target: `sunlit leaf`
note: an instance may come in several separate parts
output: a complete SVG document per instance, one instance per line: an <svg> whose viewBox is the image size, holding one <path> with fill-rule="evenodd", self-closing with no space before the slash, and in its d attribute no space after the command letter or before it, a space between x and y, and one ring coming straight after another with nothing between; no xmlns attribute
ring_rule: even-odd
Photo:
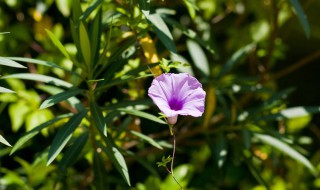
<svg viewBox="0 0 320 190"><path fill-rule="evenodd" d="M81 111L81 112L71 117L69 121L63 126L61 127L56 135L53 140L49 150L48 159L47 165L50 165L52 162L58 155L59 154L70 139L74 130L78 127L82 120L86 115L86 111Z"/></svg>
<svg viewBox="0 0 320 190"><path fill-rule="evenodd" d="M160 40L165 46L168 50L175 53L177 52L176 49L175 44L173 40L173 38L169 29L163 20L161 16L158 12L151 13L149 9L148 11L148 7L151 5L147 5L151 2L147 1L139 1L140 7L142 8L142 12L150 23L152 24L152 26Z"/></svg>
<svg viewBox="0 0 320 190"><path fill-rule="evenodd" d="M81 21L85 20L99 5L104 1L101 0L95 0L97 1L92 1L92 3L80 17L78 17Z"/></svg>
<svg viewBox="0 0 320 190"><path fill-rule="evenodd" d="M191 180L194 174L194 168L192 165L188 164L183 164L176 167L174 169L174 175L177 180L182 187L187 187ZM176 181L172 178L171 174L168 174L164 181L161 185L163 188L164 189L177 190L181 190L180 186L176 183Z"/></svg>
<svg viewBox="0 0 320 190"><path fill-rule="evenodd" d="M81 22L79 27L79 31L80 45L83 58L85 63L89 66L91 65L91 46L87 30L84 24L84 23Z"/></svg>
<svg viewBox="0 0 320 190"><path fill-rule="evenodd" d="M26 67L12 60L2 57L0 57L0 65L9 66L9 67L22 68L26 68Z"/></svg>
<svg viewBox="0 0 320 190"><path fill-rule="evenodd" d="M41 104L39 109L44 109L54 105L62 101L64 101L83 92L83 90L78 88L72 88L70 89L54 95L48 98Z"/></svg>
<svg viewBox="0 0 320 190"><path fill-rule="evenodd" d="M90 29L91 29L90 32L91 48L93 65L94 67L96 65L99 57L100 46L101 42L101 38L102 22L102 9L99 9L99 10L95 17L93 21L93 23ZM104 55L103 53L102 55Z"/></svg>
<svg viewBox="0 0 320 190"><path fill-rule="evenodd" d="M312 174L317 175L317 172L313 165L311 164L309 160L304 157L304 156L288 145L281 141L273 137L268 135L255 133L254 136L255 137L265 143L277 149L285 154L289 156L293 159L299 162L309 169Z"/></svg>
<svg viewBox="0 0 320 190"><path fill-rule="evenodd" d="M5 144L3 145L10 146L11 147L10 143L1 135L0 136L0 143Z"/></svg>
<svg viewBox="0 0 320 190"><path fill-rule="evenodd" d="M118 108L119 111L124 112L128 114L133 115L147 119L161 124L166 124L166 122L161 119L160 119L157 117L148 113L137 110L131 109L120 108L119 110Z"/></svg>
<svg viewBox="0 0 320 190"><path fill-rule="evenodd" d="M75 163L81 154L80 153L81 151L84 147L88 139L89 135L89 133L87 132L85 132L82 134L74 140L73 144L70 146L64 154L60 162L59 163L59 169L62 170L63 170L72 165Z"/></svg>
<svg viewBox="0 0 320 190"><path fill-rule="evenodd" d="M78 73L71 71L70 70L60 66L61 65L58 65L52 62L40 60L38 59L27 58L21 57L6 57L6 58L11 60L23 62L37 64L37 65L41 65L49 67L58 68L73 74L74 75L81 76Z"/></svg>
<svg viewBox="0 0 320 190"><path fill-rule="evenodd" d="M0 87L0 93L15 93L15 92L9 89L2 87Z"/></svg>
<svg viewBox="0 0 320 190"><path fill-rule="evenodd" d="M208 77L210 74L210 70L208 61L206 56L204 52L200 46L196 42L191 40L187 40L187 47L188 49L192 59L196 67L203 73Z"/></svg>
<svg viewBox="0 0 320 190"><path fill-rule="evenodd" d="M70 58L70 55L69 54L63 45L52 32L46 29L45 29L47 33L51 40L54 44L66 58Z"/></svg>
<svg viewBox="0 0 320 190"><path fill-rule="evenodd" d="M63 87L67 88L71 88L73 85L60 79L59 79L52 77L44 75L39 74L27 73L20 73L18 74L14 74L1 77L2 79L11 78L15 78L19 79L30 80L42 82L49 83L54 85Z"/></svg>
<svg viewBox="0 0 320 190"><path fill-rule="evenodd" d="M301 4L300 6L299 0L289 0L289 1L293 7L294 11L298 18L302 26L305 33L308 38L310 37L310 27L308 22L307 17L303 10Z"/></svg>
<svg viewBox="0 0 320 190"><path fill-rule="evenodd" d="M64 90L60 88L54 86L46 85L40 85L38 86L37 87L37 88L42 90L52 95L54 95L64 92ZM67 102L74 108L75 108L79 111L81 110L85 110L85 108L82 104L79 99L73 96L73 97L68 98L66 101Z"/></svg>
<svg viewBox="0 0 320 190"><path fill-rule="evenodd" d="M26 126L26 130L29 131L31 130L42 123L46 122L54 118L55 117L51 111L47 109L42 109L44 110L35 110L27 115L26 118L25 124Z"/></svg>
<svg viewBox="0 0 320 190"><path fill-rule="evenodd" d="M62 14L66 17L70 16L70 14L71 4L72 0L56 0L56 3L57 7Z"/></svg>
<svg viewBox="0 0 320 190"><path fill-rule="evenodd" d="M43 129L49 126L62 119L67 118L73 115L74 114L65 114L63 115L57 116L57 117L40 125L36 127L30 131L24 134L15 144L12 149L10 153L10 155L12 154L22 147L27 142L36 135Z"/></svg>
<svg viewBox="0 0 320 190"><path fill-rule="evenodd" d="M99 141L98 143L99 145L102 149L104 151L115 166L118 171L122 176L125 180L129 186L131 186L130 182L129 173L126 163L123 156L122 155L119 151L114 145L108 138L105 137L103 138L107 145L108 146L102 146L102 145Z"/></svg>
<svg viewBox="0 0 320 190"><path fill-rule="evenodd" d="M281 110L280 112L276 114L272 114L264 116L258 118L258 120L262 120L266 121L271 120L275 120L290 119L302 117L317 113L319 113L320 111L320 106L310 106L302 107L304 106L300 106L298 107L294 107Z"/></svg>

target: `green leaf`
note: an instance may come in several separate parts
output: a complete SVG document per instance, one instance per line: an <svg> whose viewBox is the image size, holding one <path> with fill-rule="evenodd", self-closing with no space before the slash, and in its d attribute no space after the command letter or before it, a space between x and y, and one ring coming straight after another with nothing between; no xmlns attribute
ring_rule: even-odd
<svg viewBox="0 0 320 190"><path fill-rule="evenodd" d="M170 17L165 17L164 19L167 23L176 28L180 30L185 35L191 39L197 42L203 47L208 50L211 54L215 54L216 51L212 44L207 41L205 41L200 37L199 36L196 32L186 27L173 19L169 18Z"/></svg>
<svg viewBox="0 0 320 190"><path fill-rule="evenodd" d="M0 136L0 142L3 144L11 147L10 143L8 142L7 141L1 134Z"/></svg>
<svg viewBox="0 0 320 190"><path fill-rule="evenodd" d="M82 54L84 61L88 66L92 65L91 62L91 46L89 38L86 27L85 26L82 22L80 22L79 33L80 42L80 46Z"/></svg>
<svg viewBox="0 0 320 190"><path fill-rule="evenodd" d="M161 17L161 15L157 11L151 14L150 10L145 10L151 5L147 5L151 3L147 1L139 1L140 7L142 8L141 10L142 12L150 23L152 24L152 26L160 40L168 50L174 53L177 53L176 47L172 36L170 31L166 24Z"/></svg>
<svg viewBox="0 0 320 190"><path fill-rule="evenodd" d="M310 106L302 107L304 106L300 106L298 107L294 107L282 110L278 113L260 117L259 116L258 120L262 120L266 121L271 120L277 120L290 119L307 116L312 114L319 113L320 111L320 106Z"/></svg>
<svg viewBox="0 0 320 190"><path fill-rule="evenodd" d="M103 146L100 142L97 142L102 149L104 151L115 166L118 171L122 176L125 180L129 186L131 186L130 181L128 169L125 161L123 156L122 155L119 151L109 139L110 138L103 137L104 141L106 142L107 146Z"/></svg>
<svg viewBox="0 0 320 190"><path fill-rule="evenodd" d="M86 115L86 111L82 111L70 118L70 120L62 127L60 129L54 138L50 148L49 150L48 159L47 165L50 165L52 162L58 155L59 154L70 139L74 131L78 126Z"/></svg>
<svg viewBox="0 0 320 190"><path fill-rule="evenodd" d="M307 17L303 10L301 5L300 4L298 0L290 0L290 2L293 7L294 11L298 18L300 22L307 37L308 38L310 38L310 27L308 22Z"/></svg>
<svg viewBox="0 0 320 190"><path fill-rule="evenodd" d="M15 93L15 92L9 89L2 87L0 87L0 93Z"/></svg>
<svg viewBox="0 0 320 190"><path fill-rule="evenodd" d="M304 157L304 156L288 145L281 141L273 137L268 135L255 133L254 136L255 137L265 143L277 149L285 154L289 156L293 159L299 162L309 169L312 174L316 176L317 174L317 172L313 165L311 164L309 160Z"/></svg>
<svg viewBox="0 0 320 190"><path fill-rule="evenodd" d="M147 142L153 146L157 148L162 150L163 149L161 145L159 144L154 140L148 136L145 135L136 131L132 131L131 129L130 133L140 138L141 139L145 140Z"/></svg>
<svg viewBox="0 0 320 190"><path fill-rule="evenodd" d="M77 18L80 18L80 21L84 21L99 5L104 1L101 0L95 0L97 1L93 1L93 2L80 17Z"/></svg>
<svg viewBox="0 0 320 190"><path fill-rule="evenodd" d="M9 66L9 67L22 68L26 68L26 67L12 60L6 58L0 57L0 65Z"/></svg>
<svg viewBox="0 0 320 190"><path fill-rule="evenodd" d="M20 73L18 74L14 74L1 77L1 79L12 78L16 78L20 79L29 80L38 81L52 84L58 86L67 88L71 88L73 85L69 83L59 79L52 77L39 74L27 73Z"/></svg>
<svg viewBox="0 0 320 190"><path fill-rule="evenodd" d="M46 29L45 30L47 33L49 37L54 44L66 58L70 59L70 56L67 51L63 45L52 32Z"/></svg>
<svg viewBox="0 0 320 190"><path fill-rule="evenodd" d="M241 48L233 54L229 60L224 64L220 72L217 77L217 79L219 79L229 72L230 70L234 68L236 64L240 61L240 59L249 53L255 46L255 44L250 44Z"/></svg>
<svg viewBox="0 0 320 190"><path fill-rule="evenodd" d="M73 165L76 162L80 155L81 150L82 150L88 140L89 134L87 131L85 132L75 139L71 146L70 146L64 154L60 162L59 163L59 168L60 170L64 170L68 167Z"/></svg>
<svg viewBox="0 0 320 190"><path fill-rule="evenodd" d="M94 19L91 28L91 32L90 36L91 44L93 66L96 66L99 56L100 47L101 41L102 20L102 9L99 9L99 10ZM101 54L104 55L106 54Z"/></svg>
<svg viewBox="0 0 320 190"><path fill-rule="evenodd" d="M80 0L73 0L72 3L72 19L76 26L78 25L80 20L79 19L82 13L81 4Z"/></svg>
<svg viewBox="0 0 320 190"><path fill-rule="evenodd" d="M159 118L155 116L148 113L147 113L140 111L132 109L129 109L121 108L117 110L120 110L118 111L124 112L128 114L133 115L147 119L161 124L167 124L166 122Z"/></svg>
<svg viewBox="0 0 320 190"><path fill-rule="evenodd" d="M204 52L200 46L196 42L191 40L187 40L187 47L188 49L192 59L196 67L203 73L208 77L210 74L210 70L208 61L206 56Z"/></svg>
<svg viewBox="0 0 320 190"><path fill-rule="evenodd" d="M136 100L130 101L132 100L128 101L124 100L114 104L112 104L102 107L103 110L114 110L120 108L132 107L137 106L147 106L154 105L154 104L151 99L139 99L141 100Z"/></svg>
<svg viewBox="0 0 320 190"><path fill-rule="evenodd" d="M183 0L183 1L187 7L188 8L188 12L189 12L191 18L194 19L195 19L196 14L196 10L198 10L198 8L195 3L195 1L187 0Z"/></svg>
<svg viewBox="0 0 320 190"><path fill-rule="evenodd" d="M38 126L30 131L26 133L16 142L11 151L10 154L11 155L23 146L28 141L36 135L43 129L49 126L62 119L72 116L74 114L66 114L58 116L57 117Z"/></svg>
<svg viewBox="0 0 320 190"><path fill-rule="evenodd" d="M100 132L106 136L107 136L107 126L105 121L104 118L102 111L98 105L97 106L96 102L92 102L90 105L90 108L93 119L93 121L95 125L98 129L99 131L100 129Z"/></svg>
<svg viewBox="0 0 320 190"><path fill-rule="evenodd" d="M256 179L259 183L268 189L269 189L268 183L264 180L260 173L261 173L249 160L246 160L247 166L248 166L250 171L252 174Z"/></svg>
<svg viewBox="0 0 320 190"><path fill-rule="evenodd" d="M12 126L11 127L14 132L17 132L23 124L25 120L26 116L31 110L32 108L26 103L28 102L22 101L16 101L18 102L9 105L9 114Z"/></svg>
<svg viewBox="0 0 320 190"><path fill-rule="evenodd" d="M25 127L26 125L26 130L29 131L31 130L42 123L46 122L54 118L54 116L52 112L48 109L44 109L42 110L35 110L27 115L26 118Z"/></svg>
<svg viewBox="0 0 320 190"><path fill-rule="evenodd" d="M182 187L187 187L191 180L195 172L195 171L194 167L190 164L183 164L176 167L174 169L174 175L177 180ZM167 176L161 185L162 188L163 186L163 189L177 190L181 190L180 186L178 185L174 179L173 179L171 174L168 174Z"/></svg>
<svg viewBox="0 0 320 190"><path fill-rule="evenodd" d="M36 87L50 94L54 95L64 92L64 90L60 88L54 86L46 85L40 85ZM78 111L85 110L85 107L84 107L79 99L75 97L71 97L66 100L72 107L77 109Z"/></svg>
<svg viewBox="0 0 320 190"><path fill-rule="evenodd" d="M75 87L65 91L64 91L60 93L54 95L48 98L41 104L39 109L44 109L54 105L62 101L64 101L83 92L83 90Z"/></svg>
<svg viewBox="0 0 320 190"><path fill-rule="evenodd" d="M78 73L71 71L70 70L60 66L52 62L46 61L35 59L30 58L16 57L6 57L6 58L14 61L18 61L22 62L31 63L39 65L41 65L49 67L58 68L63 70L72 74L80 77L80 75Z"/></svg>
<svg viewBox="0 0 320 190"><path fill-rule="evenodd" d="M57 7L59 10L63 15L63 16L68 17L70 16L71 2L73 0L56 0L56 3Z"/></svg>
<svg viewBox="0 0 320 190"><path fill-rule="evenodd" d="M107 179L106 180L107 173L105 167L105 165L101 157L101 154L100 154L95 151L93 155L93 171L94 177L93 182L96 190L101 190L106 189L107 186L108 188Z"/></svg>

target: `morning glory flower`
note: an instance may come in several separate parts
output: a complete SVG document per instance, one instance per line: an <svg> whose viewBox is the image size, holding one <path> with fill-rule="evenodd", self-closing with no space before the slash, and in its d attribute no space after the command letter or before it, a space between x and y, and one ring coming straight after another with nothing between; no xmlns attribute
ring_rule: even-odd
<svg viewBox="0 0 320 190"><path fill-rule="evenodd" d="M186 73L175 74L171 73L165 73L155 78L152 82L151 86L148 91L148 95L159 108L163 114L167 117L167 121L169 125L174 125L177 121L178 115L189 115L195 117L201 117L204 111L205 92L202 88L202 84L195 78Z"/></svg>

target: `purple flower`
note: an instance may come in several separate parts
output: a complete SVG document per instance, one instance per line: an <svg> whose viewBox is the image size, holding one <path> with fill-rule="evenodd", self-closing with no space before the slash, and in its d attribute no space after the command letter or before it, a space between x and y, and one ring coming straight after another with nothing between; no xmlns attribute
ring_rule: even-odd
<svg viewBox="0 0 320 190"><path fill-rule="evenodd" d="M168 124L173 125L176 123L178 115L189 115L195 117L199 117L203 115L204 109L205 96L206 94L202 87L201 83L195 78L186 73L182 73L178 74L167 73L159 76L154 79L148 91L148 95L159 108L167 118Z"/></svg>

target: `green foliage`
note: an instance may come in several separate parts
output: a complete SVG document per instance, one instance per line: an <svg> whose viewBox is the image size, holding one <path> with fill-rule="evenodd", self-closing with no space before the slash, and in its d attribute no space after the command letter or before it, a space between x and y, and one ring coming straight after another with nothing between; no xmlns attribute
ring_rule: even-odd
<svg viewBox="0 0 320 190"><path fill-rule="evenodd" d="M25 1L5 1L0 4L0 29L9 33L0 36L0 75L0 111L2 124L0 129L1 157L0 182L1 189L131 189L136 190L159 189L181 189L175 180L185 189L319 189L320 153L318 148L319 129L319 91L315 87L320 79L310 78L317 70L316 66L302 67L320 57L317 41L320 37L317 33L318 26L316 18L320 4L315 1L282 0L256 1L237 1L194 0L172 1L123 0L113 1L106 0L84 1L77 0ZM206 93L206 103L205 112L201 118L180 117L176 126L167 128L165 118L148 98L147 93L152 78L163 72L186 72L200 80ZM173 171L167 169L173 158L164 156L172 153L172 129L176 137L176 153ZM309 46L301 48L305 43Z"/></svg>

